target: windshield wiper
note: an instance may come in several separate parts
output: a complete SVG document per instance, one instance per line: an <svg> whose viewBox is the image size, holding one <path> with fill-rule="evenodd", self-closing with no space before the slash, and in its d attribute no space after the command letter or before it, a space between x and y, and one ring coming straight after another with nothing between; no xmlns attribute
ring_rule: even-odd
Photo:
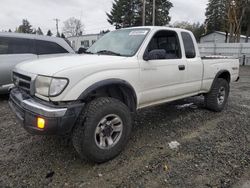
<svg viewBox="0 0 250 188"><path fill-rule="evenodd" d="M100 50L102 51L98 51L97 54L102 54L111 55L122 56L120 55L122 54L111 51L107 50Z"/></svg>
<svg viewBox="0 0 250 188"><path fill-rule="evenodd" d="M94 54L94 53L86 51L83 53L88 54Z"/></svg>

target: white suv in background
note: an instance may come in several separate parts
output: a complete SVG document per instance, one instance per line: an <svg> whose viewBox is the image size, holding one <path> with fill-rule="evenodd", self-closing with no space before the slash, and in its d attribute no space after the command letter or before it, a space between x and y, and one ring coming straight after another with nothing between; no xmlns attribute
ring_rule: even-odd
<svg viewBox="0 0 250 188"><path fill-rule="evenodd" d="M11 74L12 70L18 63L29 60L33 60L46 57L51 57L63 55L68 54L74 54L75 52L65 40L61 38L45 36L31 34L9 33L6 32L2 33L0 31L0 93L7 93L9 88L12 84L11 78Z"/></svg>

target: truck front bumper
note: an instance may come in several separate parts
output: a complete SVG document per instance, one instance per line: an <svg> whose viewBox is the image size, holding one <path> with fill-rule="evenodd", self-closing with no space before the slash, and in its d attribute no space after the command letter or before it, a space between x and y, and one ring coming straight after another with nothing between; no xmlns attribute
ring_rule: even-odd
<svg viewBox="0 0 250 188"><path fill-rule="evenodd" d="M32 134L45 135L64 135L70 133L77 120L80 113L84 105L83 103L66 105L62 106L53 105L51 104L32 97L26 93L22 91L17 88L11 89L9 100L9 104L12 110L20 121L22 125L28 132ZM45 120L45 124L44 128L38 128L37 123L37 118L41 118Z"/></svg>

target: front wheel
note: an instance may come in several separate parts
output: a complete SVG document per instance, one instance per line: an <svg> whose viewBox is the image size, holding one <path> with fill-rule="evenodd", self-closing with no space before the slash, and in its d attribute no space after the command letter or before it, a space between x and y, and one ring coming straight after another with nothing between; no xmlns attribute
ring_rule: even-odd
<svg viewBox="0 0 250 188"><path fill-rule="evenodd" d="M213 111L220 112L223 110L227 102L229 94L229 85L228 81L222 78L218 78L208 94L205 95L205 104L207 108Z"/></svg>
<svg viewBox="0 0 250 188"><path fill-rule="evenodd" d="M97 98L89 103L86 108L82 113L77 123L72 135L73 144L76 150L82 158L95 162L100 163L105 162L115 157L122 151L126 144L128 140L131 131L132 125L131 115L129 110L127 106L118 100L111 98Z"/></svg>

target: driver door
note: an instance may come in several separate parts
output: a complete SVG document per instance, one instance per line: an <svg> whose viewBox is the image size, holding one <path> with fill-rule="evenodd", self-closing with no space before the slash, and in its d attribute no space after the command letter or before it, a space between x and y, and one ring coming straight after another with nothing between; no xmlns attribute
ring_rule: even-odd
<svg viewBox="0 0 250 188"><path fill-rule="evenodd" d="M157 59L146 60L142 60L140 64L140 78L142 85L142 95L140 103L140 106L145 106L149 105L163 101L185 94L184 87L184 83L187 77L187 63L185 58L182 58L182 54L178 35L175 31L161 30L156 33L151 40L146 50L145 54L149 54L152 50L166 50L165 58Z"/></svg>

